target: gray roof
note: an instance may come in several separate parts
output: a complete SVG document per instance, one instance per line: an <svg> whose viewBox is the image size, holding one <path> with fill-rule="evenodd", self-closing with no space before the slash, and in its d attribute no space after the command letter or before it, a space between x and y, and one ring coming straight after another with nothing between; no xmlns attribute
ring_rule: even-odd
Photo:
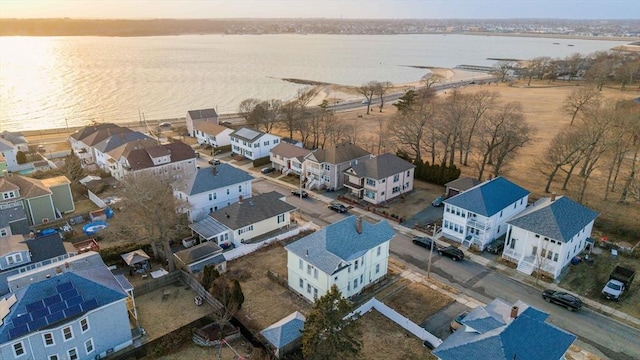
<svg viewBox="0 0 640 360"><path fill-rule="evenodd" d="M225 226L216 220L210 217L206 217L201 220L190 225L189 227L195 232L205 239L209 240L219 234L220 234L230 230Z"/></svg>
<svg viewBox="0 0 640 360"><path fill-rule="evenodd" d="M304 315L295 310L295 312L266 328L259 333L272 344L276 349L280 349L298 339L302 336L301 332L304 327L305 319Z"/></svg>
<svg viewBox="0 0 640 360"><path fill-rule="evenodd" d="M207 241L198 245L176 252L175 254L183 263L188 265L198 261L203 260L209 258L213 256L221 255L223 249L214 242ZM221 259L224 260L224 255Z"/></svg>
<svg viewBox="0 0 640 360"><path fill-rule="evenodd" d="M351 167L352 170L358 177L363 178L365 177L378 180L384 179L414 168L416 166L408 162L391 153L386 153L370 159L366 159Z"/></svg>
<svg viewBox="0 0 640 360"><path fill-rule="evenodd" d="M106 153L114 149L127 143L149 138L148 136L140 132L136 131L129 131L131 132L126 132L112 135L95 145L93 146L102 153Z"/></svg>
<svg viewBox="0 0 640 360"><path fill-rule="evenodd" d="M525 210L521 213L506 222L517 227L549 238L567 242L570 240L599 215L598 213L563 195L552 202L550 198L545 198L541 199Z"/></svg>
<svg viewBox="0 0 640 360"><path fill-rule="evenodd" d="M244 127L241 128L231 133L230 136L235 137L237 137L247 141L252 142L254 141L265 134L264 132L261 132L250 128Z"/></svg>
<svg viewBox="0 0 640 360"><path fill-rule="evenodd" d="M214 108L209 108L211 109L191 110L187 112L192 120L205 119L218 117L218 116Z"/></svg>
<svg viewBox="0 0 640 360"><path fill-rule="evenodd" d="M514 319L510 318L511 306L500 299L496 299L485 307L479 307L470 312L462 321L465 327L469 327L476 331L465 331L461 329L453 333L440 345L432 353L441 360L473 358L477 359L512 360L517 356L517 360L560 359L575 340L576 336L545 322L549 315L528 305L519 301L514 304L518 309L518 316Z"/></svg>
<svg viewBox="0 0 640 360"><path fill-rule="evenodd" d="M449 182L445 184L445 186L454 189L458 190L462 192L470 189L479 184L481 182L476 179L468 177L463 177Z"/></svg>
<svg viewBox="0 0 640 360"><path fill-rule="evenodd" d="M350 143L341 143L322 149L317 149L307 156L307 158L315 159L318 163L340 164L364 157L371 157L370 153L354 144Z"/></svg>
<svg viewBox="0 0 640 360"><path fill-rule="evenodd" d="M207 167L199 169L194 173L185 178L183 184L185 193L190 196L223 188L229 186L253 180L255 178L246 172L228 164L222 164L211 167Z"/></svg>
<svg viewBox="0 0 640 360"><path fill-rule="evenodd" d="M385 219L373 225L362 219L362 233L357 233L356 224L359 219L355 216L349 216L286 246L285 248L328 274L332 274L337 270L343 267L345 263L361 256L368 251L390 240L395 236L395 232Z"/></svg>
<svg viewBox="0 0 640 360"><path fill-rule="evenodd" d="M529 191L502 177L486 181L466 191L444 200L444 204L449 204L483 216L490 217L522 198L528 195Z"/></svg>
<svg viewBox="0 0 640 360"><path fill-rule="evenodd" d="M77 130L69 136L77 140L81 140L90 135L98 131L103 129L114 128L118 128L119 126L115 124L111 123L102 123L86 126Z"/></svg>
<svg viewBox="0 0 640 360"><path fill-rule="evenodd" d="M0 209L0 228L4 228L8 226L12 223L18 221L26 219L26 215L24 207L22 202L18 201L14 203L16 206L4 209Z"/></svg>
<svg viewBox="0 0 640 360"><path fill-rule="evenodd" d="M230 229L235 230L276 216L282 214L298 209L282 200L285 196L275 191L271 192L252 197L241 202L233 204L210 214L210 216Z"/></svg>
<svg viewBox="0 0 640 360"><path fill-rule="evenodd" d="M34 263L64 255L67 253L63 243L62 236L58 231L50 235L37 237L33 239L25 240L31 253L31 262Z"/></svg>

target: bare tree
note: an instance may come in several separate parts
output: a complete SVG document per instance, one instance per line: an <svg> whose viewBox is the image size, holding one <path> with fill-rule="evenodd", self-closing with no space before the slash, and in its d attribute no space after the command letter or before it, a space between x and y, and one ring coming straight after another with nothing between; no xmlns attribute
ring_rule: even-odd
<svg viewBox="0 0 640 360"><path fill-rule="evenodd" d="M513 61L507 60L500 60L493 65L493 69L492 74L499 78L499 82L504 82L506 78L513 66Z"/></svg>
<svg viewBox="0 0 640 360"><path fill-rule="evenodd" d="M635 59L635 60L627 62L617 67L614 73L614 77L616 81L620 82L621 90L625 90L627 86L633 83L640 75L640 59Z"/></svg>
<svg viewBox="0 0 640 360"><path fill-rule="evenodd" d="M379 110L381 112L383 111L384 101L384 96L393 86L393 85L390 81L379 82L376 91L380 101Z"/></svg>
<svg viewBox="0 0 640 360"><path fill-rule="evenodd" d="M578 53L573 53L565 58L565 70L568 76L568 80L569 82L574 79L577 75L583 60L581 55Z"/></svg>
<svg viewBox="0 0 640 360"><path fill-rule="evenodd" d="M220 329L222 330L240 309L244 301L244 297L238 280L229 278L223 275L218 277L214 280L213 285L208 291L219 302L221 306L216 306L212 312L212 315L215 319Z"/></svg>
<svg viewBox="0 0 640 360"><path fill-rule="evenodd" d="M423 84L423 89L428 92L432 89L435 85L443 83L446 79L446 77L440 74L430 72L426 74L420 79L421 84Z"/></svg>
<svg viewBox="0 0 640 360"><path fill-rule="evenodd" d="M591 86L584 86L586 87L581 87L575 90L569 95L568 95L563 104L561 110L571 116L570 126L572 126L577 115L582 110L586 107L591 105L595 105L600 99L600 95L597 90L597 89Z"/></svg>
<svg viewBox="0 0 640 360"><path fill-rule="evenodd" d="M441 117L436 127L440 134L439 138L443 145L445 150L443 160L445 166L448 159L448 166L453 166L455 161L455 152L461 145L461 140L463 129L467 128L467 124L469 119L469 96L455 90L443 100L440 106L441 110Z"/></svg>
<svg viewBox="0 0 640 360"><path fill-rule="evenodd" d="M471 150L471 144L478 123L486 113L488 111L495 106L496 100L500 97L499 93L483 90L469 96L468 107L471 121L467 129L465 129L467 133L465 143L463 144L464 156L463 165L468 166L468 157Z"/></svg>
<svg viewBox="0 0 640 360"><path fill-rule="evenodd" d="M388 132L392 141L399 147L408 149L410 154L414 157L414 163L418 163L422 162L422 151L425 144L425 135L428 131L428 127L432 125L438 110L437 106L433 103L421 103L405 113L400 112L396 113L395 119L388 123Z"/></svg>
<svg viewBox="0 0 640 360"><path fill-rule="evenodd" d="M261 103L261 100L254 98L250 98L241 101L238 108L238 111L241 117L244 118L247 123L251 122L250 121L250 117L257 105Z"/></svg>
<svg viewBox="0 0 640 360"><path fill-rule="evenodd" d="M378 82L374 81L371 81L357 88L357 92L365 97L367 101L367 113L365 114L369 115L370 111L370 106L377 89L379 88Z"/></svg>
<svg viewBox="0 0 640 360"><path fill-rule="evenodd" d="M537 165L541 170L543 174L547 176L547 182L544 192L549 194L551 185L557 172L565 166L574 162L576 157L580 156L583 151L584 143L580 131L561 131L553 138L543 157L542 156Z"/></svg>
<svg viewBox="0 0 640 360"><path fill-rule="evenodd" d="M304 118L305 110L308 105L317 95L320 90L316 87L307 88L298 90L295 98L282 105L280 109L281 122L289 133L289 137L293 139L293 133L297 130Z"/></svg>

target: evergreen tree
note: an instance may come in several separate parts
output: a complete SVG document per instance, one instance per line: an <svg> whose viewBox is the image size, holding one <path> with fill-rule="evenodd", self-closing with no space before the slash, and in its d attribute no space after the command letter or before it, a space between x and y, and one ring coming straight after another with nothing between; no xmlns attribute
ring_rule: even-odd
<svg viewBox="0 0 640 360"><path fill-rule="evenodd" d="M362 346L361 341L362 332L357 321L359 314L346 318L344 317L353 311L353 304L343 297L334 284L329 292L316 300L306 321L302 335L302 350L305 359L317 360L328 359L352 359L357 358Z"/></svg>

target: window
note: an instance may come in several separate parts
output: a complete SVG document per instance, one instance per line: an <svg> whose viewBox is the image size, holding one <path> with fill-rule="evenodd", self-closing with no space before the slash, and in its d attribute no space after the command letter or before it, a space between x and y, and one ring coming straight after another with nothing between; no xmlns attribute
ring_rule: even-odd
<svg viewBox="0 0 640 360"><path fill-rule="evenodd" d="M411 176L411 172L409 169L406 173L406 176L409 177Z"/></svg>
<svg viewBox="0 0 640 360"><path fill-rule="evenodd" d="M7 192L3 193L3 199L10 199L15 197L15 194L12 190L11 192Z"/></svg>
<svg viewBox="0 0 640 360"><path fill-rule="evenodd" d="M62 329L63 337L65 340L66 341L67 341L73 338L73 334L72 329L71 327L66 327Z"/></svg>
<svg viewBox="0 0 640 360"><path fill-rule="evenodd" d="M359 262L357 259L355 262L354 270L357 270L358 268Z"/></svg>
<svg viewBox="0 0 640 360"><path fill-rule="evenodd" d="M86 353L89 354L92 352L93 352L94 348L93 344L92 339L90 339L86 341L85 344Z"/></svg>
<svg viewBox="0 0 640 360"><path fill-rule="evenodd" d="M22 342L18 342L18 343L13 344L13 348L14 354L16 357L21 356L25 354L24 346Z"/></svg>
<svg viewBox="0 0 640 360"><path fill-rule="evenodd" d="M49 356L48 360L59 360L59 358L57 354L53 354L55 355L49 355Z"/></svg>
<svg viewBox="0 0 640 360"><path fill-rule="evenodd" d="M399 192L400 191L400 187L396 186L397 187L393 187L392 192L394 194Z"/></svg>
<svg viewBox="0 0 640 360"><path fill-rule="evenodd" d="M238 188L238 190L241 194L242 190L242 185L239 185Z"/></svg>
<svg viewBox="0 0 640 360"><path fill-rule="evenodd" d="M311 273L311 265L307 264L307 274L310 275Z"/></svg>
<svg viewBox="0 0 640 360"><path fill-rule="evenodd" d="M302 270L303 268L303 260L301 259L299 259L299 269Z"/></svg>
<svg viewBox="0 0 640 360"><path fill-rule="evenodd" d="M504 216L503 215L503 211L500 212L500 217Z"/></svg>
<svg viewBox="0 0 640 360"><path fill-rule="evenodd" d="M544 258L546 256L547 250L543 248L541 251L541 257Z"/></svg>
<svg viewBox="0 0 640 360"><path fill-rule="evenodd" d="M77 360L78 358L77 349L75 348L68 350L68 354L69 360Z"/></svg>
<svg viewBox="0 0 640 360"><path fill-rule="evenodd" d="M380 264L376 264L375 272L376 274L380 272Z"/></svg>
<svg viewBox="0 0 640 360"><path fill-rule="evenodd" d="M363 284L364 282L364 278L363 274L361 274L360 279L360 283Z"/></svg>
<svg viewBox="0 0 640 360"><path fill-rule="evenodd" d="M278 215L277 219L277 223L279 224L283 222L285 222L285 214L282 214Z"/></svg>
<svg viewBox="0 0 640 360"><path fill-rule="evenodd" d="M318 272L317 268L314 268L314 278L317 279L318 279Z"/></svg>
<svg viewBox="0 0 640 360"><path fill-rule="evenodd" d="M366 180L366 184L369 186L376 186L376 181L373 179L367 178Z"/></svg>
<svg viewBox="0 0 640 360"><path fill-rule="evenodd" d="M301 277L299 281L299 286L300 288L304 288L304 281Z"/></svg>
<svg viewBox="0 0 640 360"><path fill-rule="evenodd" d="M354 279L353 284L354 289L356 289L358 285L358 279L356 279L358 278Z"/></svg>
<svg viewBox="0 0 640 360"><path fill-rule="evenodd" d="M380 256L381 254L381 246L378 246L377 249L377 256Z"/></svg>
<svg viewBox="0 0 640 360"><path fill-rule="evenodd" d="M45 346L50 346L55 345L54 339L52 333L44 333L43 336Z"/></svg>
<svg viewBox="0 0 640 360"><path fill-rule="evenodd" d="M324 166L324 169L328 171L329 169L330 171L330 166L331 165L327 164L322 165Z"/></svg>
<svg viewBox="0 0 640 360"><path fill-rule="evenodd" d="M83 333L84 333L89 330L89 328L88 319L86 318L80 320L80 324L82 332Z"/></svg>
<svg viewBox="0 0 640 360"><path fill-rule="evenodd" d="M547 259L551 260L553 255L553 252L551 251L550 250L547 254Z"/></svg>
<svg viewBox="0 0 640 360"><path fill-rule="evenodd" d="M228 189L226 189L227 196L228 195L230 194L230 190Z"/></svg>
<svg viewBox="0 0 640 360"><path fill-rule="evenodd" d="M399 174L395 174L397 175L394 175L393 180L393 182L398 182L399 180Z"/></svg>
<svg viewBox="0 0 640 360"><path fill-rule="evenodd" d="M209 200L210 202L213 198L213 195L211 194L209 194Z"/></svg>
<svg viewBox="0 0 640 360"><path fill-rule="evenodd" d="M537 255L537 246L533 246L532 249L532 255L535 256Z"/></svg>
<svg viewBox="0 0 640 360"><path fill-rule="evenodd" d="M310 284L307 284L307 291L310 295L311 294L312 288Z"/></svg>
<svg viewBox="0 0 640 360"><path fill-rule="evenodd" d="M557 262L558 260L558 253L555 253L553 259L554 262Z"/></svg>
<svg viewBox="0 0 640 360"><path fill-rule="evenodd" d="M314 287L313 291L314 299L318 297L318 289Z"/></svg>

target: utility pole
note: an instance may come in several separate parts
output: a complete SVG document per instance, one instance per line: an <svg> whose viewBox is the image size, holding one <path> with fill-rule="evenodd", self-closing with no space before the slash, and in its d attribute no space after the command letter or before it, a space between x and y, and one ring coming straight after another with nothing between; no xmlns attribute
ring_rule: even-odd
<svg viewBox="0 0 640 360"><path fill-rule="evenodd" d="M437 230L438 232L437 226L435 223L433 226L432 238L428 261L427 274L427 278L430 278L430 271L432 259L433 250L436 246Z"/></svg>

